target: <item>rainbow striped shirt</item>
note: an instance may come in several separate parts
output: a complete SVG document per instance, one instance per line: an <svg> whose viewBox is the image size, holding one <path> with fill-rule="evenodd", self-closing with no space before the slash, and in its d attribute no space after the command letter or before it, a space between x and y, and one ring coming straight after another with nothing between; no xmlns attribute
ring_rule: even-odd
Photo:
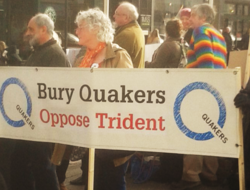
<svg viewBox="0 0 250 190"><path fill-rule="evenodd" d="M187 51L187 55L188 63L185 68L216 68L214 69L226 68L226 54L227 56L226 44L224 38L219 31L216 30L213 26L206 24L194 29L190 42L189 50Z"/></svg>

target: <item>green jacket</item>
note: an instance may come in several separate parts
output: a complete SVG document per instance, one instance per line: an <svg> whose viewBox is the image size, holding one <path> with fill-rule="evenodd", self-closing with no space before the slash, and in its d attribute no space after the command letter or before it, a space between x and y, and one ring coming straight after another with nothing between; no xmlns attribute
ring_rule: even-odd
<svg viewBox="0 0 250 190"><path fill-rule="evenodd" d="M144 61L145 41L144 36L142 30L137 22L138 21L133 21L125 25L118 28L117 29L114 38L114 42L126 50L130 56L132 60L134 68L144 68Z"/></svg>

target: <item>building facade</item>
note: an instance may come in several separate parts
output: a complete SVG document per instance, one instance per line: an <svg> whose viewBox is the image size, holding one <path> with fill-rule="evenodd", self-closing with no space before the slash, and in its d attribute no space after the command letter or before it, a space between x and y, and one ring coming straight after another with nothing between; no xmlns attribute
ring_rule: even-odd
<svg viewBox="0 0 250 190"><path fill-rule="evenodd" d="M64 38L64 42L63 46L67 46L67 33L74 34L76 27L74 21L77 13L81 10L85 10L89 8L98 7L113 19L113 15L116 8L122 0L0 0L0 40L6 41L9 46L13 44L18 45L22 40L22 36L26 29L27 23L32 16L39 12L48 13L55 22L55 30L59 32ZM191 7L196 4L204 3L208 3L214 6L218 13L216 18L215 27L220 29L226 26L231 26L233 34L239 37L248 31L250 18L250 0L127 0L134 4L138 9L140 16L138 21L145 33L146 34L155 28L158 28L161 34L164 34L164 27L167 21L173 17L177 16L179 11L183 7Z"/></svg>

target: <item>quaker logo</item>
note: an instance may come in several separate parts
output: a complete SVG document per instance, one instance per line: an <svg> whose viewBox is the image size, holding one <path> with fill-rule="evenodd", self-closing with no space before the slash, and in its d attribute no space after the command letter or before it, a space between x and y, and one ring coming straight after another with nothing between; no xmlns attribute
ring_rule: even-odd
<svg viewBox="0 0 250 190"><path fill-rule="evenodd" d="M10 125L14 127L23 127L25 124L26 123L33 129L35 127L31 121L30 118L32 110L32 104L30 96L28 91L24 83L18 79L16 78L8 78L3 84L0 91L0 109L3 116L6 122ZM26 112L22 109L20 105L16 105L16 109L22 118L21 120L17 120L17 121L10 118L6 112L5 106L10 104L5 102L4 101L4 96L6 89L11 85L16 85L20 87L23 91L27 102L27 108Z"/></svg>
<svg viewBox="0 0 250 190"><path fill-rule="evenodd" d="M222 129L225 123L226 117L226 108L223 100L219 92L213 87L207 83L203 82L195 82L188 85L184 88L181 90L176 99L174 105L174 115L175 121L180 130L188 137L195 140L200 141L204 141L209 140L216 136L221 139L222 143L226 143L228 139L224 133L223 134ZM211 129L206 132L202 133L194 132L188 128L192 126L186 126L182 119L181 112L180 114L181 105L186 95L195 90L204 90L213 95L218 105L219 109L219 116L218 121L213 122L206 113L201 113L201 119L204 120L204 125L209 127Z"/></svg>

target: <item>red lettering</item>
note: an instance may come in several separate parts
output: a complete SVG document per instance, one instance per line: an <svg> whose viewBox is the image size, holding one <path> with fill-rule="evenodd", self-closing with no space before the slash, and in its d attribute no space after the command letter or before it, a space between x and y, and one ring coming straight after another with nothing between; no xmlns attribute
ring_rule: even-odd
<svg viewBox="0 0 250 190"><path fill-rule="evenodd" d="M136 128L138 130L149 130L158 131L156 130L164 131L165 129L164 125L163 127L163 122L165 121L162 116L157 119L153 118L145 118L147 119L142 118L138 118L134 119L134 115L132 114L128 114L128 117L122 118L120 113L117 114L117 117L108 117L110 116L106 113L96 113L96 118L98 118L100 122L100 126L99 124L98 128L105 128L104 124L105 122L108 123L108 129L121 129L132 130ZM117 126L114 125L117 124Z"/></svg>
<svg viewBox="0 0 250 190"><path fill-rule="evenodd" d="M52 125L50 126L54 127L56 126L54 125L59 123L59 118L57 114L53 113L49 114L51 115L52 123Z"/></svg>
<svg viewBox="0 0 250 190"><path fill-rule="evenodd" d="M66 126L67 123L67 116L64 114L59 114L60 118L60 127L63 128L65 124ZM64 119L63 120L63 118L64 118Z"/></svg>
<svg viewBox="0 0 250 190"><path fill-rule="evenodd" d="M162 117L162 116L158 119L159 123L159 129L162 131L166 130L165 129L165 127L163 127L163 122L165 121Z"/></svg>
<svg viewBox="0 0 250 190"><path fill-rule="evenodd" d="M47 123L49 122L50 118L49 113L46 109L42 109L40 112L40 118L42 122ZM47 116L47 120L46 122L43 118L43 112L46 112Z"/></svg>
<svg viewBox="0 0 250 190"><path fill-rule="evenodd" d="M42 109L40 112L40 118L43 123L51 123L51 127L56 127L57 124L59 124L59 127L63 128L66 125L75 126L81 127L82 125L86 127L89 127L89 119L86 115L85 117L79 115L75 116L71 114L69 115L64 114L50 113L46 109Z"/></svg>
<svg viewBox="0 0 250 190"><path fill-rule="evenodd" d="M152 120L153 124L153 129L152 130L157 130L156 125L156 120L154 119L146 119L147 123L147 127L146 130L151 130L150 126L150 123Z"/></svg>
<svg viewBox="0 0 250 190"><path fill-rule="evenodd" d="M139 130L143 130L145 126L144 127L145 122L144 119L140 118L138 118L135 122L135 127ZM140 127L139 125L144 125Z"/></svg>
<svg viewBox="0 0 250 190"><path fill-rule="evenodd" d="M86 115L83 119L83 123L84 127L89 127L89 119Z"/></svg>
<svg viewBox="0 0 250 190"><path fill-rule="evenodd" d="M82 117L83 116L78 115L77 118L77 124L75 125L80 126L82 125L82 119L81 121Z"/></svg>
<svg viewBox="0 0 250 190"><path fill-rule="evenodd" d="M69 115L68 121L69 119L69 123L71 126L75 125L76 120L74 115ZM73 120L73 122L70 121ZM71 118L72 118L72 119L71 120Z"/></svg>
<svg viewBox="0 0 250 190"><path fill-rule="evenodd" d="M112 129L113 127L114 129L113 125L113 121L117 119L114 117L110 117L108 118L109 120L109 127L107 127Z"/></svg>
<svg viewBox="0 0 250 190"><path fill-rule="evenodd" d="M120 117L117 117L117 125L116 129L122 129L121 124L121 117L120 119L121 114L119 112L118 115Z"/></svg>
<svg viewBox="0 0 250 190"><path fill-rule="evenodd" d="M129 114L129 117L125 118L123 121L123 128L128 129L134 129L133 126L133 115L131 114ZM129 127L126 126L126 121L130 122L129 123Z"/></svg>
<svg viewBox="0 0 250 190"><path fill-rule="evenodd" d="M100 115L100 126L97 127L100 128L105 128L105 126L103 124L103 117L104 115L106 119L107 118L107 114L101 113L96 113L96 117L97 119Z"/></svg>

